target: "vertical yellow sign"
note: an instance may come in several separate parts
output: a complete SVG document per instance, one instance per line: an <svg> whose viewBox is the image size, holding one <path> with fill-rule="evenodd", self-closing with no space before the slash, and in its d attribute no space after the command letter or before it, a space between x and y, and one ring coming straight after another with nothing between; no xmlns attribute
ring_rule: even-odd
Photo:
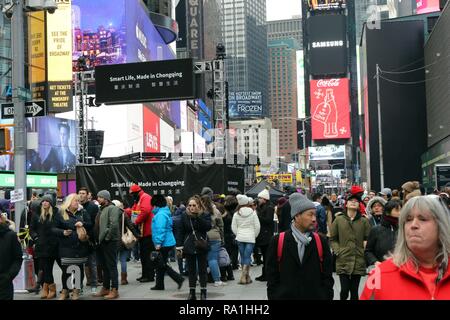
<svg viewBox="0 0 450 320"><path fill-rule="evenodd" d="M38 12L33 12L28 14L28 50L29 72L29 78L31 83L31 87L33 100L37 100L44 99L45 91L46 73L45 36L45 18L43 10Z"/></svg>
<svg viewBox="0 0 450 320"><path fill-rule="evenodd" d="M63 112L72 110L72 25L71 0L57 0L58 8L54 14L46 13L47 23L47 70L48 92L48 103L50 112Z"/></svg>

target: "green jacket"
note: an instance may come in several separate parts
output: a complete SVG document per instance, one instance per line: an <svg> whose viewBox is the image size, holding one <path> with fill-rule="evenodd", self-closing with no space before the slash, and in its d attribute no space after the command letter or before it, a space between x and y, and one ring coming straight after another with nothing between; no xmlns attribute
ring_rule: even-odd
<svg viewBox="0 0 450 320"><path fill-rule="evenodd" d="M112 204L101 208L99 222L99 243L102 243L104 241L116 241L121 240L121 226L123 210L119 208Z"/></svg>
<svg viewBox="0 0 450 320"><path fill-rule="evenodd" d="M367 241L371 227L369 221L358 212L353 221L350 218L347 214L342 213L338 213L331 227L330 238L331 246L333 251L336 255L336 272L339 276L340 274L349 275L366 275L366 265L364 255L364 241Z"/></svg>

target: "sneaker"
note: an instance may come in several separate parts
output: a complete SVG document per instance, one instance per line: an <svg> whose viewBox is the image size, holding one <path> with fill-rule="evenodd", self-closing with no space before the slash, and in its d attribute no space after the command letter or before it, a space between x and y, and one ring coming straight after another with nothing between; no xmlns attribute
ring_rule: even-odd
<svg viewBox="0 0 450 320"><path fill-rule="evenodd" d="M215 282L214 283L214 287L226 286L225 285L227 284L221 281L217 281Z"/></svg>
<svg viewBox="0 0 450 320"><path fill-rule="evenodd" d="M91 294L96 294L97 290L97 288L95 287L91 287Z"/></svg>

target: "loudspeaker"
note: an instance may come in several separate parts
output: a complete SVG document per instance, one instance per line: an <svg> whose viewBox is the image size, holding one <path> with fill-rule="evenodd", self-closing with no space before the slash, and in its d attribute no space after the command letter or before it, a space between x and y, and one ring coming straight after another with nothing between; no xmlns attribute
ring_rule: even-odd
<svg viewBox="0 0 450 320"><path fill-rule="evenodd" d="M88 157L93 157L97 159L100 159L102 152L103 148L104 136L104 131L90 130L88 130Z"/></svg>

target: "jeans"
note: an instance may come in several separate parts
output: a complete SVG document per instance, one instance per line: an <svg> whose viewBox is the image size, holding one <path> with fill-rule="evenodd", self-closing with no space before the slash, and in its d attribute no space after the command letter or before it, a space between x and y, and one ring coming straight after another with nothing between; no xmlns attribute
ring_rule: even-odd
<svg viewBox="0 0 450 320"><path fill-rule="evenodd" d="M92 287L96 287L97 285L97 261L96 257L97 255L95 251L88 255L88 261L86 265L86 266L90 271L91 276L89 280L92 282L90 283L86 284Z"/></svg>
<svg viewBox="0 0 450 320"><path fill-rule="evenodd" d="M220 281L220 271L218 261L218 257L219 251L221 247L221 241L219 240L215 240L213 241L209 241L210 247L210 251L209 249L207 257L208 261L208 265L210 269L212 278L216 282Z"/></svg>
<svg viewBox="0 0 450 320"><path fill-rule="evenodd" d="M342 275L339 275L341 287L340 298L340 300L347 300L350 291L351 296L350 300L359 300L358 290L361 277L360 275L346 275L340 274Z"/></svg>
<svg viewBox="0 0 450 320"><path fill-rule="evenodd" d="M239 242L239 251L241 259L241 265L250 265L251 263L251 257L254 247L255 243L251 243Z"/></svg>
<svg viewBox="0 0 450 320"><path fill-rule="evenodd" d="M119 251L119 258L121 267L121 271L122 273L126 273L127 271L127 260L131 255L131 250L126 249L124 250Z"/></svg>
<svg viewBox="0 0 450 320"><path fill-rule="evenodd" d="M55 257L47 257L45 258L39 258L39 270L42 270L42 283L52 284L54 283L53 270L53 266L56 259Z"/></svg>
<svg viewBox="0 0 450 320"><path fill-rule="evenodd" d="M199 279L201 288L207 288L207 254L195 254L193 255L186 255L186 260L188 269L189 277L189 285L193 290L196 286L197 280L197 274L199 275ZM196 272L198 268L198 273Z"/></svg>
<svg viewBox="0 0 450 320"><path fill-rule="evenodd" d="M99 247L98 255L99 259L98 263L100 264L103 271L103 288L108 289L113 288L118 289L118 278L117 261L119 246L119 241L103 241Z"/></svg>

